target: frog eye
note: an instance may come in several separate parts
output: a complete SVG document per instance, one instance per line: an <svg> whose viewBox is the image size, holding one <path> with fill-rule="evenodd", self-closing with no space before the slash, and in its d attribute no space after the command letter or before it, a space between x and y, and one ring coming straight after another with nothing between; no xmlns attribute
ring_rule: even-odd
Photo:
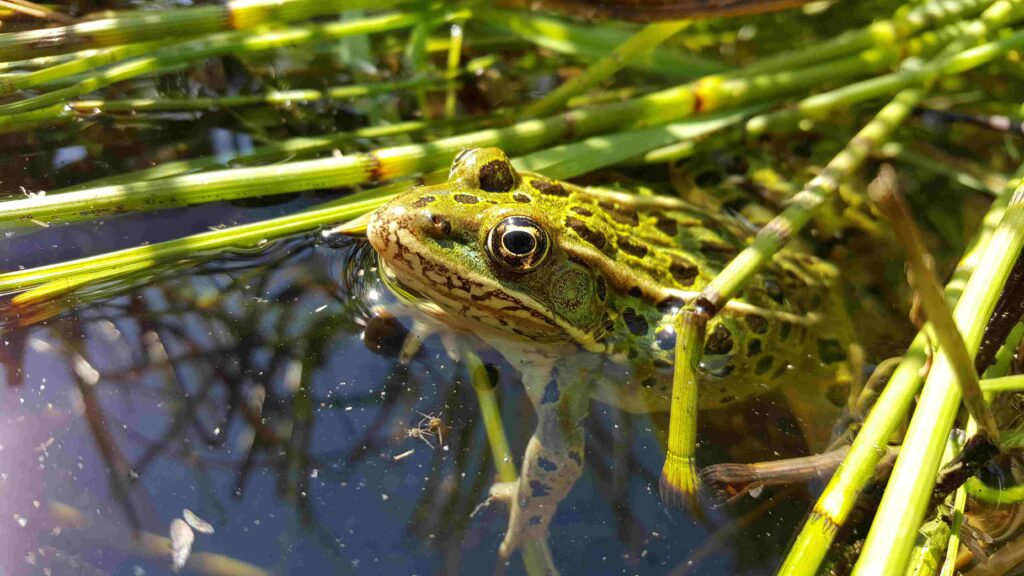
<svg viewBox="0 0 1024 576"><path fill-rule="evenodd" d="M524 216L512 216L504 219L491 229L487 236L486 247L489 256L502 267L511 271L522 272L530 271L539 265L547 255L549 247L549 239L545 230L534 219Z"/></svg>

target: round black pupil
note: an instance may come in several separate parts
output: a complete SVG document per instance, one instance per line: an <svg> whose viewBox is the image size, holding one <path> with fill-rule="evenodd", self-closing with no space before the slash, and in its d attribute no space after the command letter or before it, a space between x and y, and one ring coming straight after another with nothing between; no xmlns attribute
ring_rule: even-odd
<svg viewBox="0 0 1024 576"><path fill-rule="evenodd" d="M506 250L516 255L525 255L530 253L535 249L536 243L535 238L529 232L521 230L512 230L503 235L503 243Z"/></svg>

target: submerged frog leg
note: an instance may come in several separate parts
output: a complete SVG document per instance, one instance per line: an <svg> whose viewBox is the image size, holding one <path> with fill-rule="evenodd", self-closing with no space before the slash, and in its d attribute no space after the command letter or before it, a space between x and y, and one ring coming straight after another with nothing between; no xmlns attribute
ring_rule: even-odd
<svg viewBox="0 0 1024 576"><path fill-rule="evenodd" d="M508 532L498 552L506 559L519 547L529 541L546 541L549 525L557 510L557 506L566 496L583 470L584 440L582 422L589 410L589 395L585 378L573 373L572 381L567 382L565 378L553 378L549 371L527 372L523 376L524 385L538 415L537 427L527 446L515 495L512 500Z"/></svg>

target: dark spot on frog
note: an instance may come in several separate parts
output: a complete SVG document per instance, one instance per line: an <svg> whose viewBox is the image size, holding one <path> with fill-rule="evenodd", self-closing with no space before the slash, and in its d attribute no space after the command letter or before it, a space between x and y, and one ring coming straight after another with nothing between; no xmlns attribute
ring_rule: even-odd
<svg viewBox="0 0 1024 576"><path fill-rule="evenodd" d="M668 326L656 334L656 340L660 349L665 350L670 350L674 348L676 341L676 335L672 326Z"/></svg>
<svg viewBox="0 0 1024 576"><path fill-rule="evenodd" d="M535 515L530 517L528 523L532 526L540 525L542 521L542 517L538 515Z"/></svg>
<svg viewBox="0 0 1024 576"><path fill-rule="evenodd" d="M819 359L826 364L831 364L845 360L847 356L846 352L840 342L834 339L817 339Z"/></svg>
<svg viewBox="0 0 1024 576"><path fill-rule="evenodd" d="M619 223L635 226L639 224L639 218L636 212L630 208L621 206L613 202L605 201L599 204L613 220Z"/></svg>
<svg viewBox="0 0 1024 576"><path fill-rule="evenodd" d="M629 239L623 236L618 236L618 248L627 253L638 258L642 258L646 256L648 251L647 247L636 243Z"/></svg>
<svg viewBox="0 0 1024 576"><path fill-rule="evenodd" d="M579 219L568 215L565 222L568 227L574 230L581 239L589 243L599 250L603 250L605 246L606 242L604 235L599 232L595 231L588 227L586 223Z"/></svg>
<svg viewBox="0 0 1024 576"><path fill-rule="evenodd" d="M511 190L515 185L515 179L511 167L507 161L499 160L493 160L482 166L479 172L479 185L482 190L493 192L506 192Z"/></svg>
<svg viewBox="0 0 1024 576"><path fill-rule="evenodd" d="M545 388L541 400L541 404L548 404L558 402L560 395L558 387L555 381L551 381Z"/></svg>
<svg viewBox="0 0 1024 576"><path fill-rule="evenodd" d="M810 301L810 310L816 310L820 308L822 304L822 298L820 294L815 293L811 296Z"/></svg>
<svg viewBox="0 0 1024 576"><path fill-rule="evenodd" d="M639 351L634 348L630 348L627 352L627 358L632 359L636 359L639 355Z"/></svg>
<svg viewBox="0 0 1024 576"><path fill-rule="evenodd" d="M513 198L516 202L523 203L530 203L531 199L528 195L521 193L513 193Z"/></svg>
<svg viewBox="0 0 1024 576"><path fill-rule="evenodd" d="M681 256L673 254L669 270L675 280L682 286L691 286L700 272L696 265Z"/></svg>
<svg viewBox="0 0 1024 576"><path fill-rule="evenodd" d="M421 208L437 200L434 196L427 195L419 198L414 202L412 203L412 207L417 208Z"/></svg>
<svg viewBox="0 0 1024 576"><path fill-rule="evenodd" d="M720 404L725 404L733 402L736 398L736 396L732 395L728 395L720 398Z"/></svg>
<svg viewBox="0 0 1024 576"><path fill-rule="evenodd" d="M528 483L530 484L531 492L531 497L542 497L547 496L550 492L550 486L549 486L538 480L532 480Z"/></svg>
<svg viewBox="0 0 1024 576"><path fill-rule="evenodd" d="M757 339L753 339L748 343L747 350L747 356L750 357L756 356L762 352L762 345L761 340Z"/></svg>
<svg viewBox="0 0 1024 576"><path fill-rule="evenodd" d="M646 334L649 328L647 320L643 317L637 314L633 308L627 308L622 312L622 317L628 329L633 335L640 336Z"/></svg>
<svg viewBox="0 0 1024 576"><path fill-rule="evenodd" d="M734 371L735 367L732 363L728 363L708 370L709 374L716 377L726 377Z"/></svg>
<svg viewBox="0 0 1024 576"><path fill-rule="evenodd" d="M784 375L789 369L789 364L783 363L772 373L771 378L773 379L777 379Z"/></svg>
<svg viewBox="0 0 1024 576"><path fill-rule="evenodd" d="M763 283L764 289L770 298L777 303L782 304L785 302L784 293L780 283L773 279L765 279Z"/></svg>
<svg viewBox="0 0 1024 576"><path fill-rule="evenodd" d="M598 274L595 279L595 291L597 296L600 301L605 301L607 294L607 283L603 275Z"/></svg>
<svg viewBox="0 0 1024 576"><path fill-rule="evenodd" d="M549 181L536 179L531 181L531 185L543 194L553 196L568 197L571 193L559 184Z"/></svg>
<svg viewBox="0 0 1024 576"><path fill-rule="evenodd" d="M762 375L769 371L774 363L774 359L772 355L766 355L761 358L755 365L755 375Z"/></svg>
<svg viewBox="0 0 1024 576"><path fill-rule="evenodd" d="M576 464L582 466L583 462L582 456L579 452L575 451L570 451L568 454L569 459L573 460Z"/></svg>
<svg viewBox="0 0 1024 576"><path fill-rule="evenodd" d="M767 320L762 316L755 314L751 314L746 316L745 320L748 327L756 334L763 334L767 332L768 326Z"/></svg>
<svg viewBox="0 0 1024 576"><path fill-rule="evenodd" d="M557 470L558 466L553 462L542 457L539 457L537 461L538 466L542 469L548 472L552 472Z"/></svg>
<svg viewBox="0 0 1024 576"><path fill-rule="evenodd" d="M730 245L719 242L709 241L700 241L700 251L704 254L714 254L730 256L737 254L738 252L736 248Z"/></svg>
<svg viewBox="0 0 1024 576"><path fill-rule="evenodd" d="M628 291L628 295L635 298L642 298L643 294L642 289L638 286L632 286Z"/></svg>
<svg viewBox="0 0 1024 576"><path fill-rule="evenodd" d="M658 216L655 225L658 229L660 231L670 237L675 237L678 233L678 223L677 221L666 217Z"/></svg>
<svg viewBox="0 0 1024 576"><path fill-rule="evenodd" d="M570 209L576 213L580 215L585 217L589 217L594 214L588 209L584 207L580 206L575 206Z"/></svg>
<svg viewBox="0 0 1024 576"><path fill-rule="evenodd" d="M452 196L455 202L463 204L474 204L478 203L480 199L478 197L466 194L456 194Z"/></svg>
<svg viewBox="0 0 1024 576"><path fill-rule="evenodd" d="M779 338L782 340L787 340L791 334L792 328L791 324L787 322L783 322L780 327Z"/></svg>
<svg viewBox="0 0 1024 576"><path fill-rule="evenodd" d="M645 388L653 388L657 383L657 379L654 377L649 377L641 382L641 386Z"/></svg>
<svg viewBox="0 0 1024 576"><path fill-rule="evenodd" d="M733 347L733 340L730 330L721 324L718 324L707 337L705 341L704 354L711 355L721 355L729 353Z"/></svg>
<svg viewBox="0 0 1024 576"><path fill-rule="evenodd" d="M677 297L667 297L659 302L656 306L658 311L663 314L674 312L681 308L685 305L685 301Z"/></svg>

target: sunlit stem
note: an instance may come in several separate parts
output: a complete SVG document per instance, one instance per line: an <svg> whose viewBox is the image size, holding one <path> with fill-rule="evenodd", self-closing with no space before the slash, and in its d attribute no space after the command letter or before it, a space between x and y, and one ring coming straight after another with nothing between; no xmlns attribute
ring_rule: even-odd
<svg viewBox="0 0 1024 576"><path fill-rule="evenodd" d="M561 85L549 94L527 106L523 114L528 117L540 117L549 115L562 108L569 99L606 80L633 60L645 54L690 24L689 20L674 21L653 23L646 26L617 47L612 52L590 65L582 72Z"/></svg>
<svg viewBox="0 0 1024 576"><path fill-rule="evenodd" d="M699 485L695 464L697 423L698 369L709 314L693 303L679 311L675 320L676 341L667 454L660 481L661 499L667 504L678 506L686 502L696 511L696 492Z"/></svg>
<svg viewBox="0 0 1024 576"><path fill-rule="evenodd" d="M955 371L946 352L941 349L933 364L921 394L917 409L908 429L903 446L854 572L859 575L899 572L905 568L912 544L902 540L898 534L921 525L934 485L944 443L951 429L961 399L960 390L953 382ZM1000 224L991 238L954 311L954 318L970 353L976 353L989 318L1005 282L1024 245L1024 186L1015 192Z"/></svg>
<svg viewBox="0 0 1024 576"><path fill-rule="evenodd" d="M885 446L903 421L922 383L922 373L929 356L928 337L922 332L915 338L866 418L846 458L837 470L814 506L809 518L791 547L779 574L788 576L816 574L838 530L846 521L854 508L860 493L874 477L876 466L881 457L879 446ZM972 247L964 257L946 288L946 296L953 301L958 297L965 281L978 264L981 252L987 244L1003 216L1009 195L1005 193L993 205L985 217L981 233L975 238Z"/></svg>
<svg viewBox="0 0 1024 576"><path fill-rule="evenodd" d="M982 394L971 357L951 315L943 296L941 287L933 269L927 263L931 258L923 244L920 234L907 206L898 190L897 176L892 168L886 164L869 187L869 194L892 224L892 229L907 257L910 281L919 296L926 315L931 324L940 347L949 357L962 391L964 403L972 417L976 420L981 431L993 446L998 446L999 433L997 425Z"/></svg>
<svg viewBox="0 0 1024 576"><path fill-rule="evenodd" d="M383 8L397 4L398 0L231 0L223 4L148 11L127 12L108 18L83 21L69 26L0 34L0 61L9 61L92 48L147 41L157 38L180 38L233 29L237 30L270 24L278 24L325 15L330 15L346 9Z"/></svg>

